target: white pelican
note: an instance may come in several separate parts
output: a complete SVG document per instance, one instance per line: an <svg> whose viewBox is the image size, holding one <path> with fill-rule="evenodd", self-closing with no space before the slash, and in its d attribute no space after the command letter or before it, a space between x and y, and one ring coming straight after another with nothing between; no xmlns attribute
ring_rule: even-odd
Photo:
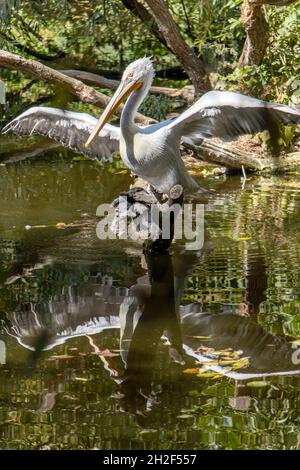
<svg viewBox="0 0 300 470"><path fill-rule="evenodd" d="M85 114L63 111L52 108L39 107L30 109L12 121L4 128L3 132L13 131L17 134L42 134L58 141L65 145L95 158L106 159L110 146L115 147L120 140L120 153L124 162L132 172L147 181L154 193L167 193L174 185L179 184L183 187L185 194L191 194L201 190L195 180L188 174L180 155L180 143L184 142L198 145L205 138L216 137L228 141L236 139L239 135L252 134L268 129L272 134L279 124L300 124L300 110L284 105L270 103L237 93L224 91L210 91L204 95L188 109L176 118L140 128L134 121L135 113L148 92L154 77L154 69L150 57L133 61L124 71L121 82L113 97L97 123L95 118ZM105 124L123 100L128 97L121 116L120 128ZM83 142L88 138L85 147Z"/></svg>

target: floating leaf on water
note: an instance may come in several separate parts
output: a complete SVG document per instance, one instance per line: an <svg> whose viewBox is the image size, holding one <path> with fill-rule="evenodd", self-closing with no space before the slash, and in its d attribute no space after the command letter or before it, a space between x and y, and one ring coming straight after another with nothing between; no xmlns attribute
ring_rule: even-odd
<svg viewBox="0 0 300 470"><path fill-rule="evenodd" d="M222 374L216 373L212 378L212 380L216 380L224 377L224 375Z"/></svg>
<svg viewBox="0 0 300 470"><path fill-rule="evenodd" d="M208 378L215 378L217 376L222 376L222 374L218 374L215 372L204 372L197 374L197 377Z"/></svg>
<svg viewBox="0 0 300 470"><path fill-rule="evenodd" d="M230 365L235 364L236 361L231 359L222 359L216 364L223 365Z"/></svg>
<svg viewBox="0 0 300 470"><path fill-rule="evenodd" d="M197 352L201 352L204 353L209 354L214 352L214 348L208 347L201 345L197 350Z"/></svg>
<svg viewBox="0 0 300 470"><path fill-rule="evenodd" d="M210 334L209 336L187 336L190 338L196 339L207 340L212 338Z"/></svg>
<svg viewBox="0 0 300 470"><path fill-rule="evenodd" d="M250 363L249 357L245 357L237 360L233 363L233 369L239 369L244 368L249 366L249 361Z"/></svg>
<svg viewBox="0 0 300 470"><path fill-rule="evenodd" d="M190 374L198 374L199 370L199 368L188 368L184 370L183 369L183 373Z"/></svg>
<svg viewBox="0 0 300 470"><path fill-rule="evenodd" d="M265 381L252 381L245 384L249 387L256 388L265 387L269 385L269 383Z"/></svg>
<svg viewBox="0 0 300 470"><path fill-rule="evenodd" d="M59 222L54 226L59 229L63 229L67 227L67 225L63 222Z"/></svg>

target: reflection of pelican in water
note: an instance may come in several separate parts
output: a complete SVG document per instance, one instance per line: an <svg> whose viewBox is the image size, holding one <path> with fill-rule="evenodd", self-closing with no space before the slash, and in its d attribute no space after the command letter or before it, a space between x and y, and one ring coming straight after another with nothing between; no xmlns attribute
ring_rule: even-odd
<svg viewBox="0 0 300 470"><path fill-rule="evenodd" d="M204 345L219 350L230 347L234 350L243 350L243 356L251 357L249 366L236 372L229 372L220 366L210 366L213 370L238 379L260 376L298 372L297 366L292 363L293 347L285 338L270 334L262 327L249 318L232 313L210 314L202 312L200 304L180 305L185 279L194 264L200 261L194 254L175 255L173 260L168 254L147 256L149 275L138 279L136 283L129 288L115 286L111 277L98 275L90 278L89 281L75 287L65 288L64 293L42 304L23 305L6 319L6 332L16 338L21 345L32 350L48 350L75 337L96 334L111 328L120 329L120 350L125 369L129 370L136 358L142 371L153 363L155 350L162 337L168 338L171 356L180 362L183 348L185 354L202 362L208 359L198 349L201 341L199 337L210 337Z"/></svg>
<svg viewBox="0 0 300 470"><path fill-rule="evenodd" d="M291 344L283 337L272 335L250 318L236 314L225 306L218 314L210 314L202 311L202 306L196 303L185 305L181 303L186 278L201 261L199 254L187 252L181 254L147 255L146 260L148 274L133 280L131 287L120 287L114 280L113 274L91 276L84 282L71 286L65 286L61 293L42 303L22 305L13 313L6 316L3 330L16 339L23 347L32 350L31 366L38 359L43 350L50 350L76 337L85 337L117 387L115 395L120 409L131 411L143 420L143 416L159 401L153 373L156 369L159 345L164 342L172 360L178 363L178 372L181 367L195 367L195 360L201 363L212 360L199 349L203 337L207 337L204 346L220 350L230 348L243 351L243 357L250 357L249 366L236 370L230 370L223 365L209 364L207 369L240 381L254 377L300 373L300 368L293 364L292 359L294 351ZM64 383L76 378L76 368L60 380L52 376L41 398L39 412L47 412L55 406L57 393L64 389ZM120 330L120 358L112 354L105 355L103 346L101 351L97 344L100 339L93 336L111 329ZM245 409L250 405L249 396L240 396L246 388L237 386L236 395L229 403L237 409ZM251 270L247 269L245 298L254 302L252 291L257 295L257 286L250 282ZM204 259L210 243L200 252ZM262 301L266 295L261 292L258 300Z"/></svg>

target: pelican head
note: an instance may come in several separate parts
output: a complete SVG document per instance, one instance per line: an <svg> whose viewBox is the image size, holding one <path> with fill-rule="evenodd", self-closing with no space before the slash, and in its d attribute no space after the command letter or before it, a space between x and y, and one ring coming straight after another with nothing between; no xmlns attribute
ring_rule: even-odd
<svg viewBox="0 0 300 470"><path fill-rule="evenodd" d="M123 74L120 84L111 100L101 116L95 128L84 146L87 147L91 144L114 112L123 101L134 91L138 89L143 89L140 91L146 91L149 89L154 77L154 70L151 58L145 57L137 60L128 65Z"/></svg>

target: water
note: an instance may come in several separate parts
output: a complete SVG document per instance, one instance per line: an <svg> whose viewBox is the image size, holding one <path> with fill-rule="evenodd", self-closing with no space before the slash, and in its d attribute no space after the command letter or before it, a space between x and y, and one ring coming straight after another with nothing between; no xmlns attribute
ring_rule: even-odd
<svg viewBox="0 0 300 470"><path fill-rule="evenodd" d="M20 150L15 162L0 167L0 357L0 449L299 449L299 422L300 380L296 341L300 336L299 270L300 206L299 177L251 177L242 190L240 177L207 178L202 184L214 190L214 198L205 208L205 245L200 252L187 252L179 241L173 245L169 255L144 257L140 245L122 241L100 241L96 236L96 207L103 202L110 202L131 183L131 177L125 172L111 167L101 168L92 162L79 159L57 149L24 161ZM74 224L71 228L60 229L57 223ZM201 365L205 360L213 363L204 371ZM219 356L213 360L212 353L218 351ZM200 367L201 377L194 373Z"/></svg>

